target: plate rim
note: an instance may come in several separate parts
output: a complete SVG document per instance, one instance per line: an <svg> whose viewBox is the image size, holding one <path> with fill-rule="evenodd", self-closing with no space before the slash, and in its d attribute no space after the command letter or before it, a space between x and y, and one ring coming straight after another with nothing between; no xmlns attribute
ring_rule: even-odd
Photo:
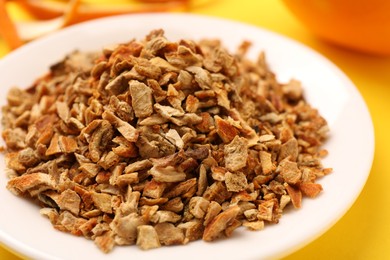
<svg viewBox="0 0 390 260"><path fill-rule="evenodd" d="M201 19L213 21L218 21L226 23L232 23L262 31L268 34L288 42L295 44L309 52L331 67L346 84L346 85L356 98L360 100L368 116L369 121L371 124L367 126L370 132L369 137L371 145L370 157L367 161L366 168L367 175L361 181L359 190L351 200L348 207L344 208L335 219L319 232L305 241L301 241L298 245L293 246L277 257L281 257L289 254L303 247L319 237L333 226L352 206L360 195L369 176L374 157L375 149L375 141L374 126L367 105L358 89L343 71L327 58L317 51L296 40L275 32L269 30L269 29L238 21L214 16L193 14L163 13L144 13L142 14L120 15L93 20L68 27L55 33L41 38L25 45L3 57L0 61L0 67L16 56L24 53L46 42L56 38L60 35L70 34L72 31L76 31L83 27L89 27L101 23L105 23L111 20L124 19L130 18L135 19L138 17L152 16L169 17L175 17L180 18L191 17L195 19ZM52 256L46 254L29 247L24 244L17 241L0 230L0 241L13 250L24 255L35 258L49 258L53 259ZM20 250L20 246L24 247L24 250Z"/></svg>

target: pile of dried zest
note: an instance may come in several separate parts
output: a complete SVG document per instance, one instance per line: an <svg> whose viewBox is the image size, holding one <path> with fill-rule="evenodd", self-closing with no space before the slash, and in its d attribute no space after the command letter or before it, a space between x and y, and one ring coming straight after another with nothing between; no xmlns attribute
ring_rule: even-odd
<svg viewBox="0 0 390 260"><path fill-rule="evenodd" d="M160 29L152 32L142 41L135 41L104 49L103 54L72 53L61 62L51 67L50 72L25 90L14 88L7 94L8 105L3 108L3 137L6 143L6 163L10 170L8 188L16 194L36 198L42 206L41 213L49 218L56 229L94 240L103 252L109 252L116 245L136 244L144 250L164 245L183 244L200 239L211 241L222 236L230 236L237 227L244 226L252 230L261 230L265 223L277 223L285 206L291 203L296 209L301 206L302 196L315 197L323 188L314 181L332 170L322 167L320 158L327 153L319 147L325 139L328 128L325 120L305 102L299 82L293 81L280 85L267 67L262 53L255 64L243 57L250 44L243 43L234 56L230 55L217 40L169 42Z"/></svg>

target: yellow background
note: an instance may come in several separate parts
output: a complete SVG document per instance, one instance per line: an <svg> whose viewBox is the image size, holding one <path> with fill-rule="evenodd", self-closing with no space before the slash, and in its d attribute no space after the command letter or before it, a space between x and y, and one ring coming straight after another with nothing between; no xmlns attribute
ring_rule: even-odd
<svg viewBox="0 0 390 260"><path fill-rule="evenodd" d="M281 1L277 0L214 0L204 6L194 8L190 12L227 18L251 24L271 30L297 40L307 45L326 56L346 73L355 84L364 98L369 108L374 123L376 140L375 157L370 176L360 196L352 207L343 218L322 236L302 249L285 258L286 260L310 259L390 259L390 192L390 162L386 160L390 146L390 125L389 121L390 101L390 57L377 57L355 52L328 44L316 38L301 24L288 11ZM20 258L0 246L0 259L6 259L15 260ZM5 55L9 51L0 37L0 57ZM13 16L22 16L16 9L12 8Z"/></svg>

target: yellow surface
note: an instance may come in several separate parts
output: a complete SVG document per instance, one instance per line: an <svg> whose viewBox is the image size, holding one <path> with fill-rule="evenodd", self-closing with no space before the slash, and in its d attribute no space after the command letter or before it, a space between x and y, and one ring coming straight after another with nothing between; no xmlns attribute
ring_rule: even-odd
<svg viewBox="0 0 390 260"><path fill-rule="evenodd" d="M356 202L343 218L322 236L302 249L285 258L289 260L302 259L390 259L390 195L388 186L390 182L390 164L386 159L388 150L390 146L390 122L388 121L390 108L390 58L369 56L329 45L317 39L290 14L280 0L214 0L210 4L191 10L195 13L227 18L251 24L271 30L295 39L311 47L326 56L344 71L356 85L363 96L369 108L374 123L376 139L375 158L370 176L364 189ZM0 247L0 259L7 259L14 260L19 258ZM0 38L0 56L6 54L7 50Z"/></svg>

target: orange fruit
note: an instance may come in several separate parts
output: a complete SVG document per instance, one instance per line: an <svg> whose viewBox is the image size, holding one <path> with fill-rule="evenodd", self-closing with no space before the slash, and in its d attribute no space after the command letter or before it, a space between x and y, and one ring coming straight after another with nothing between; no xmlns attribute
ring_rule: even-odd
<svg viewBox="0 0 390 260"><path fill-rule="evenodd" d="M296 17L308 28L316 35L326 40L342 46L370 53L390 56L390 0L289 0L283 0L285 4Z"/></svg>

